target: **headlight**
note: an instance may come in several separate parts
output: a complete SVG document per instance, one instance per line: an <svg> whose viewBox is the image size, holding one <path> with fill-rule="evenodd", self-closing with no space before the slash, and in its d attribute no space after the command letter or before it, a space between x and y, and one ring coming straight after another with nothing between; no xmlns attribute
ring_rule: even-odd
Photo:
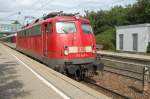
<svg viewBox="0 0 150 99"><path fill-rule="evenodd" d="M64 55L68 55L68 53L69 55L68 50L64 50Z"/></svg>

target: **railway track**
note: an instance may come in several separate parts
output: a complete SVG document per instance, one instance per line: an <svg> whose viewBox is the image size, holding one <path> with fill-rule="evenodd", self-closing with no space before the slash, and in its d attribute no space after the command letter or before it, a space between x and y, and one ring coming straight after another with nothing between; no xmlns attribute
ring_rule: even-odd
<svg viewBox="0 0 150 99"><path fill-rule="evenodd" d="M111 68L123 71L132 72L132 73L141 74L142 75L144 73L135 71L132 70L120 68L112 66L105 65L105 67Z"/></svg>
<svg viewBox="0 0 150 99"><path fill-rule="evenodd" d="M113 85L108 86L104 84L100 83L99 84L99 80L94 78L90 79L86 79L84 80L85 84L86 85L96 90L102 92L100 93L104 92L103 94L107 95L114 99L141 99L138 97L141 97L142 93L143 92L139 89L138 88L140 87L134 87L132 86L133 82L134 82L138 83L136 82L137 80L140 86L143 83L142 80L143 82L142 78L140 78L134 77L136 76L126 75L129 73L129 72L134 74L135 75L141 75L141 77L142 77L142 73L139 73L126 70L125 71L127 74L124 74L118 73L121 72L125 69L117 69L120 72L112 71L112 69L112 68L115 69L117 68L110 67L111 69L111 70L107 70L106 69L105 67L104 74L104 75L108 75L107 74L111 75L113 74L118 76L116 77L120 77L126 79L131 79L129 80L130 84L126 86L125 90L121 91L125 88L122 86L123 87L119 89L116 87L109 87L114 85L112 83L109 83ZM127 84L128 80L127 81L127 83L126 80L123 80L119 82L118 81L117 79L116 81L114 77L115 82L117 82L119 87L120 85L119 83L121 82L123 82L121 83L126 82ZM135 95L136 96L131 95L130 92L133 94L138 94L137 96ZM145 97L147 98L142 98L145 99L150 99L148 98L145 96L143 97ZM105 77L102 79L100 80L103 80L105 79ZM109 68L108 66L104 66L108 68ZM136 90L133 89L131 88L136 88L134 89ZM125 91L126 92L128 93L125 93L124 92ZM107 84L109 82L108 80ZM135 91L131 91L132 90L133 90ZM121 77L122 76L124 77Z"/></svg>
<svg viewBox="0 0 150 99"><path fill-rule="evenodd" d="M118 96L119 96L124 99L141 99L149 99L150 93L148 93L148 96L142 94L143 74L143 70L145 66L149 68L150 68L150 66L146 64L142 64L130 61L124 60L125 59L119 60L114 58L108 59L104 57L98 56L97 61L100 61L104 63L105 64L104 69L104 75L107 74L111 76L110 77L114 77L117 79L114 81L119 83L118 84L119 87L120 85L120 89L116 86L117 87L112 87L115 85L112 83L111 82L112 86L111 84L112 88L111 86L110 88L108 84L108 90L109 91L117 95L118 92ZM102 90L104 88L107 87L106 81L106 83L100 83L101 85L94 85L98 87L101 87ZM124 86L123 84L121 84L119 85L121 82L125 84L127 83L128 84ZM125 79L123 80L119 80L120 79ZM115 76L112 76L110 75L114 75ZM106 76L108 77L109 79L109 77L110 76ZM104 78L103 81L105 78L104 76ZM150 85L150 80L149 83ZM128 93L123 93L126 92ZM114 99L116 99L115 97ZM108 81L109 83L109 80ZM118 79L117 78L118 77ZM107 88L106 89L107 90Z"/></svg>
<svg viewBox="0 0 150 99"><path fill-rule="evenodd" d="M87 78L83 80L85 81L83 82L82 80L82 84L83 83L92 88L93 88L98 91L101 91L106 92L104 93L111 97L113 97L113 99L117 98L118 99L131 99L131 97L127 96L124 95L115 91L105 87L97 84L94 82L92 82L92 80Z"/></svg>
<svg viewBox="0 0 150 99"><path fill-rule="evenodd" d="M104 71L107 72L111 73L122 76L133 79L141 81L143 81L143 77L142 79L143 75L143 74L138 72L134 72L129 70L117 68L109 66L107 66L105 65Z"/></svg>
<svg viewBox="0 0 150 99"><path fill-rule="evenodd" d="M97 57L97 61L101 61L105 64L104 68L105 66L104 70L105 72L109 72L114 74L119 75L133 79L141 81L143 81L143 68L146 66L150 68L150 66L146 64L142 64L129 61L126 59L124 60L122 57L121 60L119 59L114 58L114 60L111 56L111 58L107 57L102 57L102 56L98 54Z"/></svg>

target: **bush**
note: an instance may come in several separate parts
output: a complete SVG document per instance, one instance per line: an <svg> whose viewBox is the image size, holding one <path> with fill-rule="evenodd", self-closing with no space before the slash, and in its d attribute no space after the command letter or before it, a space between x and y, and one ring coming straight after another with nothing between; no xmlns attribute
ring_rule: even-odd
<svg viewBox="0 0 150 99"><path fill-rule="evenodd" d="M99 44L103 45L103 49L106 50L115 50L116 40L115 41L116 34L115 33L115 29L114 29L111 28L107 30L97 35L96 34L96 38L97 44Z"/></svg>
<svg viewBox="0 0 150 99"><path fill-rule="evenodd" d="M150 43L149 41L147 48L147 53L150 53Z"/></svg>

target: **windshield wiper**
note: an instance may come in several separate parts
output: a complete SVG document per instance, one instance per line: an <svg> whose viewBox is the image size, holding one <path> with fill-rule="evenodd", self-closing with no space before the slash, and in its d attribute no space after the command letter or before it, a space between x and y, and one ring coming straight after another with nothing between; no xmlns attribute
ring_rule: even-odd
<svg viewBox="0 0 150 99"><path fill-rule="evenodd" d="M65 32L67 35L68 33L69 32L64 29L62 29L64 33Z"/></svg>

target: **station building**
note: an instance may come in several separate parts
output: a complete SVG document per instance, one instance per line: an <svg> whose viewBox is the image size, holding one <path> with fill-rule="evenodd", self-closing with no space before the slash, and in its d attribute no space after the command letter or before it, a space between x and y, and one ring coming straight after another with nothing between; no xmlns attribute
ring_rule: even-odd
<svg viewBox="0 0 150 99"><path fill-rule="evenodd" d="M9 35L10 34L15 32L19 29L22 27L20 26L22 25L18 24L4 23L1 23L0 21L0 37Z"/></svg>
<svg viewBox="0 0 150 99"><path fill-rule="evenodd" d="M130 25L124 26L120 26L116 27L116 50L119 51L134 52L140 52L144 53L147 52L147 48L148 44L150 41L150 24L148 23L144 24Z"/></svg>

